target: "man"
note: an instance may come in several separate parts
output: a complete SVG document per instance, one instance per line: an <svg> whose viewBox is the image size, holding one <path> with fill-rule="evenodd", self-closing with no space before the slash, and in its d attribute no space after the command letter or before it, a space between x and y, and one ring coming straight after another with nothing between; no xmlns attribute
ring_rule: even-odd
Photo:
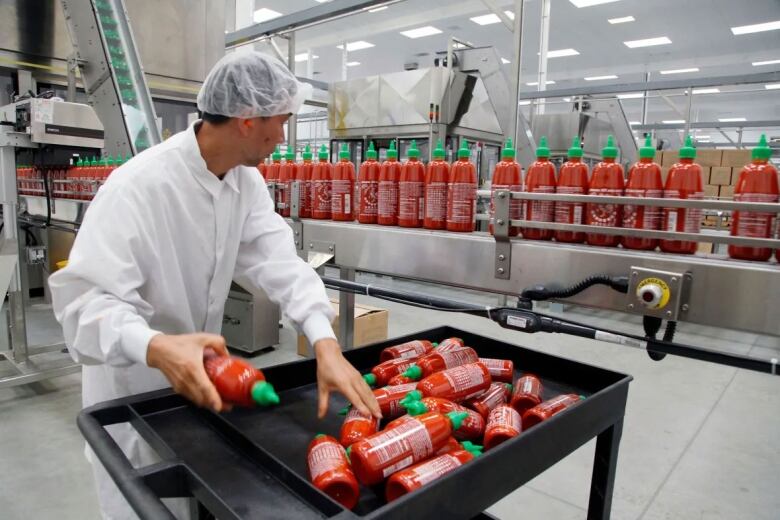
<svg viewBox="0 0 780 520"><path fill-rule="evenodd" d="M195 403L218 412L226 407L203 369L203 350L208 347L226 355L225 341L220 335L224 304L233 278L239 276L264 289L312 344L316 352L320 418L327 412L329 392L335 390L344 394L359 410L381 416L376 400L358 372L343 357L330 324L334 316L323 285L314 271L296 255L290 228L276 212L262 178L255 167L284 139L283 123L297 111L311 88L298 82L282 63L258 53L233 53L220 60L207 77L197 98L202 120L163 143L140 154L114 172L92 202L70 254L68 266L50 278L54 309L72 357L83 365L83 406L169 386ZM94 456L87 451L95 471L102 512L106 518L134 518L132 511ZM149 464L154 456L129 425L116 425L111 434L135 465Z"/></svg>

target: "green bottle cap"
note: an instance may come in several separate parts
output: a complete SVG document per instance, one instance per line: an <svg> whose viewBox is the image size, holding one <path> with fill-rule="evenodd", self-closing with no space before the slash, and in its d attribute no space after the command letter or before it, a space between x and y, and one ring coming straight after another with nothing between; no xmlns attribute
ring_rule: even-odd
<svg viewBox="0 0 780 520"><path fill-rule="evenodd" d="M422 375L422 369L418 365L414 364L409 367L402 375L416 381L419 380Z"/></svg>
<svg viewBox="0 0 780 520"><path fill-rule="evenodd" d="M304 161L311 160L312 158L312 154L311 149L309 144L306 144L305 148L302 154L302 157Z"/></svg>
<svg viewBox="0 0 780 520"><path fill-rule="evenodd" d="M459 159L464 158L469 158L471 154L468 146L468 142L466 139L462 139L460 147L457 153L457 155Z"/></svg>
<svg viewBox="0 0 780 520"><path fill-rule="evenodd" d="M458 430L461 426L464 420L468 417L468 413L463 411L456 412L450 412L445 415L450 419L454 430Z"/></svg>
<svg viewBox="0 0 780 520"><path fill-rule="evenodd" d="M614 144L614 139L612 135L609 135L607 141L606 146L602 150L602 156L604 159L609 158L616 158L618 155L618 148Z"/></svg>
<svg viewBox="0 0 780 520"><path fill-rule="evenodd" d="M536 150L536 158L548 158L550 155L550 151L547 142L546 136L542 136L540 139L539 145Z"/></svg>
<svg viewBox="0 0 780 520"><path fill-rule="evenodd" d="M437 348L439 345L439 343L437 342L432 342L432 346L435 348Z"/></svg>
<svg viewBox="0 0 780 520"><path fill-rule="evenodd" d="M644 146L640 148L639 153L640 158L650 158L650 159L654 158L656 150L652 143L652 139L650 135L647 135L646 137Z"/></svg>
<svg viewBox="0 0 780 520"><path fill-rule="evenodd" d="M376 377L374 374L370 373L369 374L365 374L364 373L363 378L368 385L373 387L376 383Z"/></svg>
<svg viewBox="0 0 780 520"><path fill-rule="evenodd" d="M402 401L401 405L408 411L409 415L415 416L420 415L429 411L426 405L422 401L417 400L404 403Z"/></svg>
<svg viewBox="0 0 780 520"><path fill-rule="evenodd" d="M751 155L752 159L767 160L771 158L772 153L772 149L768 146L765 133L761 135L758 145L752 149Z"/></svg>
<svg viewBox="0 0 780 520"><path fill-rule="evenodd" d="M285 160L288 162L295 162L295 152L292 148L288 146L288 147L285 154Z"/></svg>
<svg viewBox="0 0 780 520"><path fill-rule="evenodd" d="M411 159L413 158L415 159L419 157L419 151L416 144L416 140L412 140L412 141L409 148L407 152L407 159Z"/></svg>
<svg viewBox="0 0 780 520"><path fill-rule="evenodd" d="M683 159L684 158L691 159L695 158L696 154L696 149L693 147L692 138L689 134L685 140L684 146L679 149L679 158Z"/></svg>
<svg viewBox="0 0 780 520"><path fill-rule="evenodd" d="M107 161L105 157L101 157L97 164L102 167L108 166L107 165Z"/></svg>
<svg viewBox="0 0 780 520"><path fill-rule="evenodd" d="M513 385L509 383L505 383L505 386L508 391L510 394L513 393Z"/></svg>
<svg viewBox="0 0 780 520"><path fill-rule="evenodd" d="M568 158L578 158L583 156L583 151L580 145L580 140L579 136L574 136L572 140L572 146L568 150Z"/></svg>
<svg viewBox="0 0 780 520"><path fill-rule="evenodd" d="M274 390L273 386L266 381L258 381L252 386L251 393L253 399L258 405L266 406L279 403L280 401L279 397Z"/></svg>
<svg viewBox="0 0 780 520"><path fill-rule="evenodd" d="M339 152L339 159L342 160L349 160L350 156L350 154L347 143L342 143L341 149Z"/></svg>
<svg viewBox="0 0 780 520"><path fill-rule="evenodd" d="M376 160L377 158L377 153L374 147L373 141L369 143L369 147L366 153L366 156L368 160Z"/></svg>
<svg viewBox="0 0 780 520"><path fill-rule="evenodd" d="M389 148L387 152L387 159L397 159L398 155L394 139L390 144Z"/></svg>
<svg viewBox="0 0 780 520"><path fill-rule="evenodd" d="M106 165L109 167L114 167L114 160L112 156L108 156L106 160Z"/></svg>
<svg viewBox="0 0 780 520"><path fill-rule="evenodd" d="M580 400L584 400L587 398L584 395L580 394L579 396Z"/></svg>
<svg viewBox="0 0 780 520"><path fill-rule="evenodd" d="M81 159L83 158L79 158L76 163L76 166L79 167L83 167L84 163L85 162ZM23 168L26 166L20 166Z"/></svg>
<svg viewBox="0 0 780 520"><path fill-rule="evenodd" d="M319 439L327 436L325 435L327 434L319 433L315 435L315 439Z"/></svg>
<svg viewBox="0 0 780 520"><path fill-rule="evenodd" d="M273 161L277 162L281 161L282 155L279 147L277 144L274 151L271 156L272 160Z"/></svg>
<svg viewBox="0 0 780 520"><path fill-rule="evenodd" d="M440 159L438 160L444 159L445 155L446 155L443 146L441 139L440 138L437 142L436 148L434 149L433 154L434 159Z"/></svg>
<svg viewBox="0 0 780 520"><path fill-rule="evenodd" d="M476 457L481 455L483 450L483 446L474 444L470 441L464 441L460 443L463 449L467 451Z"/></svg>
<svg viewBox="0 0 780 520"><path fill-rule="evenodd" d="M329 152L325 144L322 144L319 150L318 155L318 159L327 161L329 158Z"/></svg>
<svg viewBox="0 0 780 520"><path fill-rule="evenodd" d="M98 161L97 158L93 156L93 157L90 163L90 166L95 167L99 166L98 165Z"/></svg>
<svg viewBox="0 0 780 520"><path fill-rule="evenodd" d="M513 148L513 143L511 138L507 138L505 144L504 148L502 149L501 158L514 159L516 155L516 151L514 147Z"/></svg>
<svg viewBox="0 0 780 520"><path fill-rule="evenodd" d="M352 446L350 446L345 449L345 454L349 463L351 464L351 450Z"/></svg>
<svg viewBox="0 0 780 520"><path fill-rule="evenodd" d="M348 405L339 410L338 415L340 415L344 416L348 414L350 409L351 409L351 405Z"/></svg>
<svg viewBox="0 0 780 520"><path fill-rule="evenodd" d="M421 400L422 398L422 393L417 390L413 390L406 394L399 402L402 405Z"/></svg>
<svg viewBox="0 0 780 520"><path fill-rule="evenodd" d="M115 166L118 167L122 165L123 164L123 160L121 154L117 154L116 158L115 159Z"/></svg>

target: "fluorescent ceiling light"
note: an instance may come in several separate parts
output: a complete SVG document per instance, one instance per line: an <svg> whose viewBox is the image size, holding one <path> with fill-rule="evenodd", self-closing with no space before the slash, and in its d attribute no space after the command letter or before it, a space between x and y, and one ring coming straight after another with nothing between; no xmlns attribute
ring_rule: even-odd
<svg viewBox="0 0 780 520"><path fill-rule="evenodd" d="M775 83L773 84L767 84L765 85L765 89L769 90L780 89L780 83Z"/></svg>
<svg viewBox="0 0 780 520"><path fill-rule="evenodd" d="M637 121L632 121L628 123L632 126L641 125L641 122Z"/></svg>
<svg viewBox="0 0 780 520"><path fill-rule="evenodd" d="M523 100L519 101L519 103L520 106L525 106L530 105L531 101L529 100Z"/></svg>
<svg viewBox="0 0 780 520"><path fill-rule="evenodd" d="M751 25L732 27L731 30L734 35L740 35L761 32L767 31L776 30L780 29L780 20L776 21Z"/></svg>
<svg viewBox="0 0 780 520"><path fill-rule="evenodd" d="M470 18L471 21L480 25L488 25L498 23L502 21L494 12L489 14L483 15Z"/></svg>
<svg viewBox="0 0 780 520"><path fill-rule="evenodd" d="M502 64L509 64L510 62L511 61L502 57L501 60Z"/></svg>
<svg viewBox="0 0 780 520"><path fill-rule="evenodd" d="M360 40L362 41L348 42L346 45L347 51L350 52L370 48L375 46L374 44ZM336 47L343 50L343 45L339 45Z"/></svg>
<svg viewBox="0 0 780 520"><path fill-rule="evenodd" d="M619 94L618 93L617 98L622 99L631 99L642 98L644 97L644 93L638 92L640 93L631 93Z"/></svg>
<svg viewBox="0 0 780 520"><path fill-rule="evenodd" d="M514 21L515 15L515 13L514 12L509 10L505 10L504 13L510 20Z"/></svg>
<svg viewBox="0 0 780 520"><path fill-rule="evenodd" d="M587 7L619 1L620 0L570 0L570 2L578 8L582 8Z"/></svg>
<svg viewBox="0 0 780 520"><path fill-rule="evenodd" d="M409 38L415 39L418 38L434 35L442 33L442 31L432 26L425 26L405 31L401 31L401 34Z"/></svg>
<svg viewBox="0 0 780 520"><path fill-rule="evenodd" d="M659 71L663 75L675 74L686 73L697 72L701 69L694 67L692 68L675 69L669 70L665 70Z"/></svg>
<svg viewBox="0 0 780 520"><path fill-rule="evenodd" d="M253 19L255 23L260 23L271 20L280 16L281 16L281 13L267 8L261 8L253 12Z"/></svg>
<svg viewBox="0 0 780 520"><path fill-rule="evenodd" d="M733 118L719 118L718 121L721 122L745 122L747 118L741 117L735 117Z"/></svg>
<svg viewBox="0 0 780 520"><path fill-rule="evenodd" d="M571 56L578 55L580 54L576 49L570 48L555 50L548 51L547 58L553 58Z"/></svg>
<svg viewBox="0 0 780 520"><path fill-rule="evenodd" d="M685 123L685 120L663 120L662 123L665 124L681 124Z"/></svg>
<svg viewBox="0 0 780 520"><path fill-rule="evenodd" d="M720 90L717 88L700 88L698 89L694 88L692 92L694 93L692 94L709 94L720 93Z"/></svg>
<svg viewBox="0 0 780 520"><path fill-rule="evenodd" d="M669 44L673 43L668 37L664 36L663 37L659 37L644 39L628 41L623 42L627 47L632 48L636 48Z"/></svg>
<svg viewBox="0 0 780 520"><path fill-rule="evenodd" d="M608 19L609 24L617 24L631 22L635 21L635 18L632 16L627 16L623 17Z"/></svg>
<svg viewBox="0 0 780 520"><path fill-rule="evenodd" d="M780 59L776 59L778 60L770 60L764 61L752 62L752 66L762 66L776 64L780 64Z"/></svg>
<svg viewBox="0 0 780 520"><path fill-rule="evenodd" d="M561 99L565 102L571 102L572 98L570 97L565 97Z"/></svg>
<svg viewBox="0 0 780 520"><path fill-rule="evenodd" d="M382 6L380 7L368 9L366 10L370 13L373 13L381 11L388 9L388 6Z"/></svg>
<svg viewBox="0 0 780 520"><path fill-rule="evenodd" d="M314 0L317 1L319 3L324 3L329 1L331 0Z"/></svg>
<svg viewBox="0 0 780 520"><path fill-rule="evenodd" d="M346 63L346 66L349 67L359 66L361 63L358 61L351 61Z"/></svg>
<svg viewBox="0 0 780 520"><path fill-rule="evenodd" d="M595 81L612 79L616 79L619 77L616 75L606 75L602 76L598 76L588 77L583 78L587 81Z"/></svg>
<svg viewBox="0 0 780 520"><path fill-rule="evenodd" d="M295 62L301 62L308 61L308 58L309 54L307 53L302 53L300 54L296 54L295 57ZM317 59L320 57L316 55L312 55L312 59Z"/></svg>
<svg viewBox="0 0 780 520"><path fill-rule="evenodd" d="M695 136L695 139L698 140L710 140L712 136L710 135L701 135L699 136Z"/></svg>
<svg viewBox="0 0 780 520"><path fill-rule="evenodd" d="M539 85L539 82L537 81L533 82L527 82L526 85L529 86L535 86ZM555 84L555 81L553 80L546 80L545 85Z"/></svg>

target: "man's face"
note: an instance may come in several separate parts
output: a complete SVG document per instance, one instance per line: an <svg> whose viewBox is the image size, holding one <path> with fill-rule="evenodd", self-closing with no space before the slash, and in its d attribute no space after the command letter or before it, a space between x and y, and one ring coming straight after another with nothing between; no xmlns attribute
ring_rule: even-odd
<svg viewBox="0 0 780 520"><path fill-rule="evenodd" d="M290 114L267 117L259 117L242 121L242 134L244 138L244 165L249 166L256 166L272 153L277 145L285 142L284 124L289 119Z"/></svg>

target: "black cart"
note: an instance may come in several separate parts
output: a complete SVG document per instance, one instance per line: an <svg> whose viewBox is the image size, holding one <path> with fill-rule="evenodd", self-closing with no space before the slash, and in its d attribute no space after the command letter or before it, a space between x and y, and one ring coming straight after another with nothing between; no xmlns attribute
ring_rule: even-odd
<svg viewBox="0 0 780 520"><path fill-rule="evenodd" d="M346 403L341 396L333 396L328 416L321 421L316 418L316 360L304 360L263 369L267 379L275 385L282 403L271 409L239 409L219 415L194 406L168 389L106 402L81 411L77 423L87 441L138 515L145 519L172 519L160 498L191 497L220 520L273 518L296 519L318 518L404 520L411 518L487 518L483 511L593 438L597 438L587 519L609 519L618 452L630 376L535 351L449 327L440 327L349 351L344 355L363 373L378 363L380 351L387 346L415 339L437 341L456 335L477 351L481 357L512 359L517 376L532 372L543 381L545 400L561 393L577 393L586 397L582 402L489 451L450 474L389 504L383 500L383 488L361 488L360 503L350 512L309 484L306 462L306 448L316 433L338 434L343 418L335 413ZM134 469L105 429L109 425L129 421L164 460L152 466Z"/></svg>

